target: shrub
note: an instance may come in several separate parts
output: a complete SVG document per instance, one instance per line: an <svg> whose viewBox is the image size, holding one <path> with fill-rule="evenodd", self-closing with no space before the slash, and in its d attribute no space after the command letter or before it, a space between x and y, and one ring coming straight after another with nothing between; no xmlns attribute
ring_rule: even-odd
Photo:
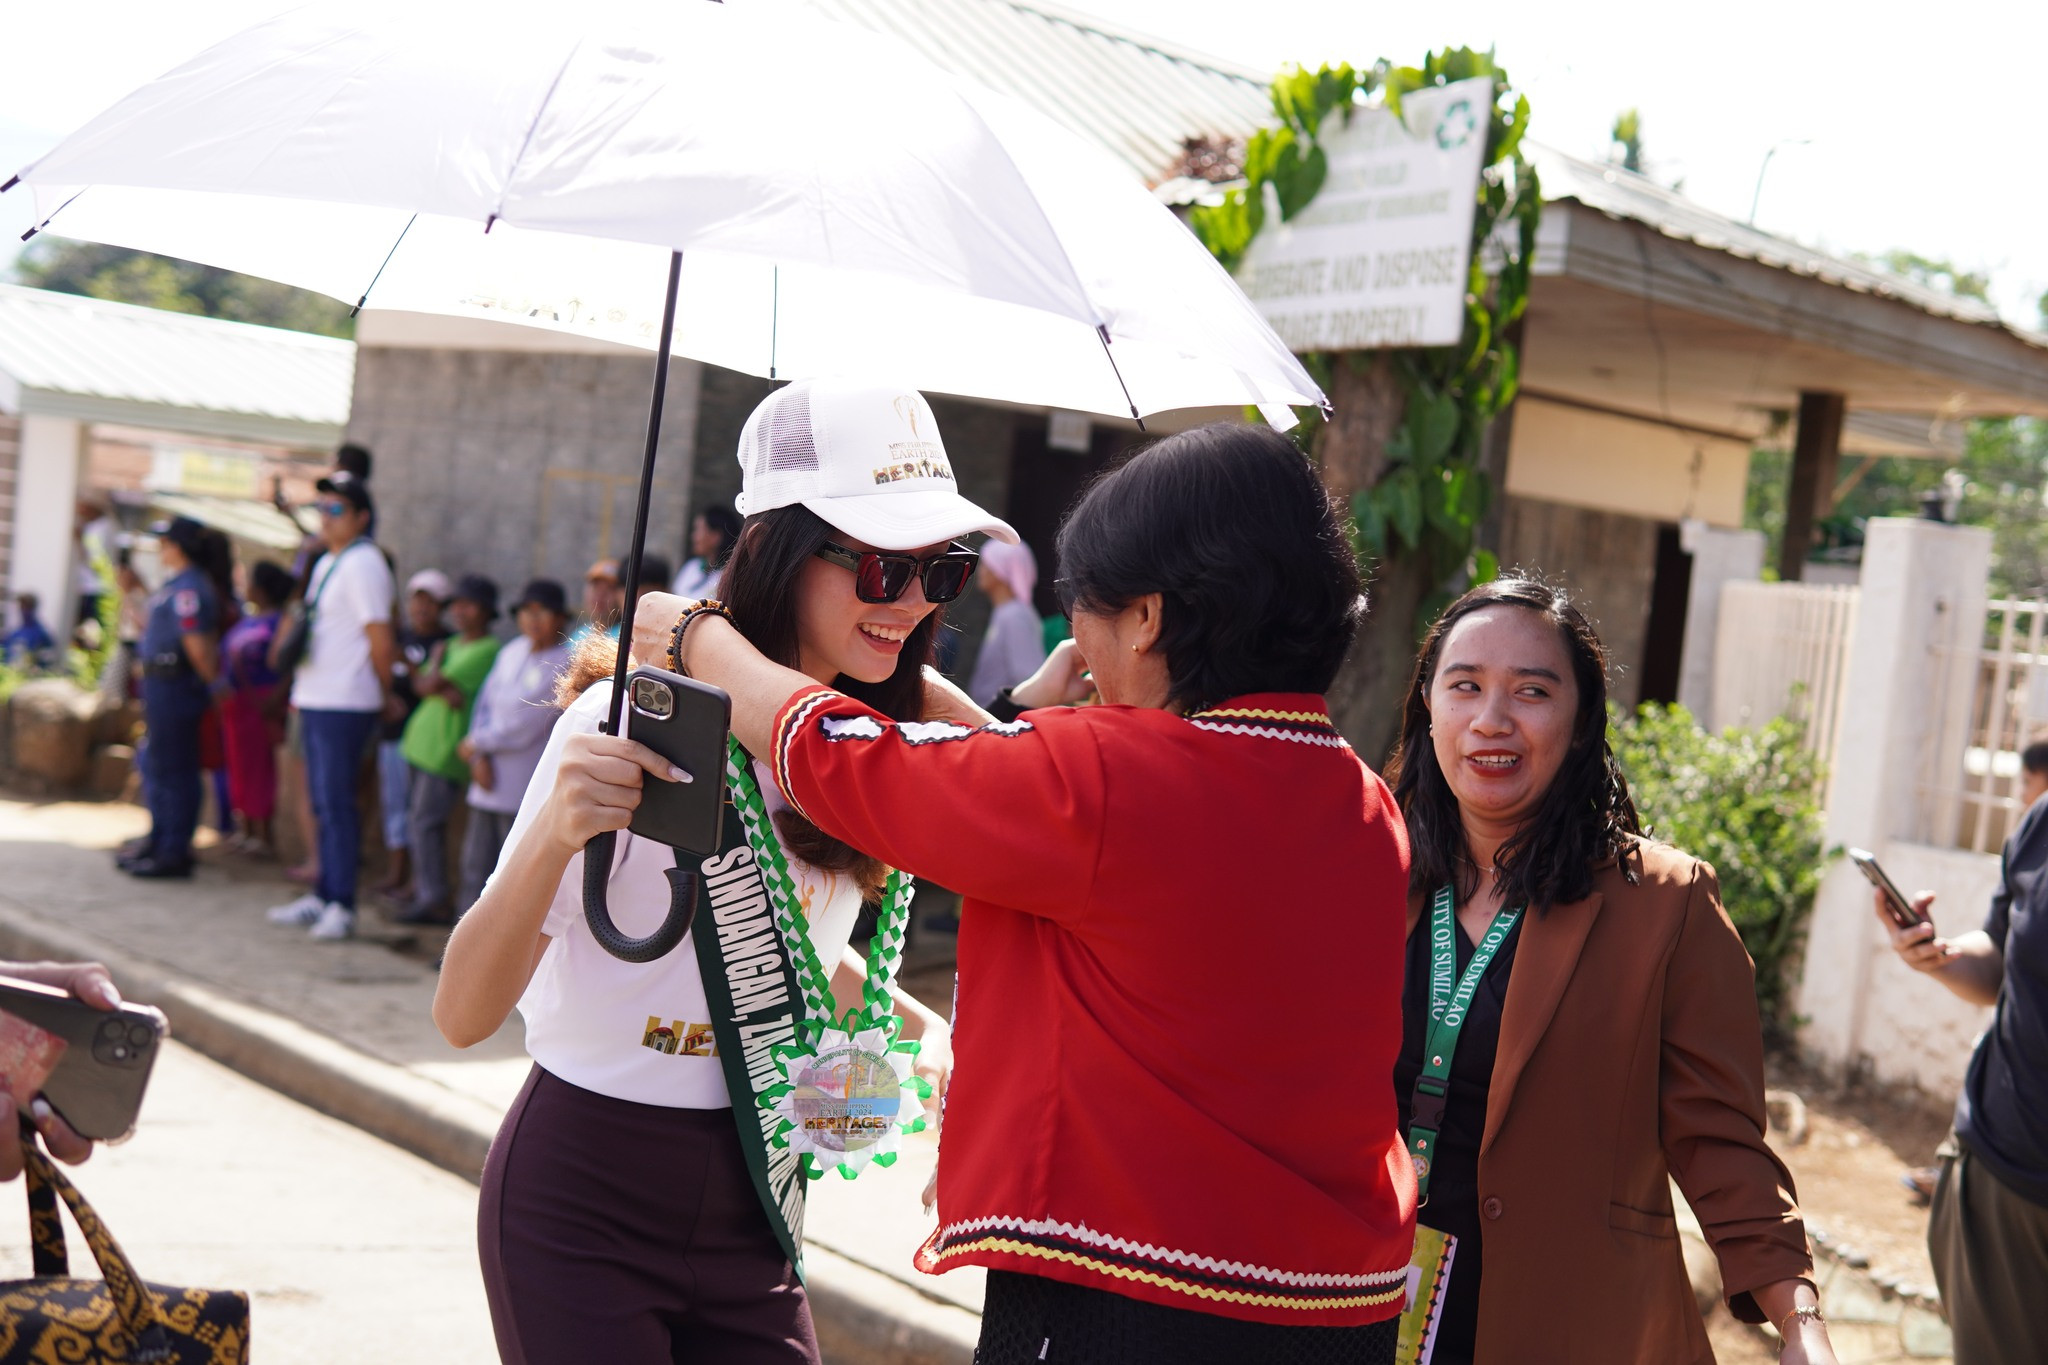
<svg viewBox="0 0 2048 1365"><path fill-rule="evenodd" d="M1788 1043L1795 1023L1791 1008L1794 971L1825 864L1820 761L1803 746L1804 726L1782 717L1755 728L1731 728L1717 734L1702 729L1683 706L1646 704L1632 717L1613 714L1609 739L1627 776L1640 817L1656 837L1712 864L1718 876L1723 903L1756 966L1756 988L1768 1042Z"/></svg>

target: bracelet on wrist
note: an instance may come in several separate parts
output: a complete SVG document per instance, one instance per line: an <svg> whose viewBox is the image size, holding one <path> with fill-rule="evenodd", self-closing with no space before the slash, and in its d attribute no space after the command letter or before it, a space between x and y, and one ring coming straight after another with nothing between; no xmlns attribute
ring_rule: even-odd
<svg viewBox="0 0 2048 1365"><path fill-rule="evenodd" d="M691 622L704 615L717 615L736 626L733 616L723 603L714 599L708 599L694 604L681 612L672 628L668 658L675 671L684 676L690 676L682 661L682 653L686 631Z"/></svg>
<svg viewBox="0 0 2048 1365"><path fill-rule="evenodd" d="M1825 1324L1826 1320L1822 1311L1818 1305L1803 1305L1793 1309L1781 1318L1775 1325L1781 1337L1790 1337L1790 1324L1802 1319L1811 1321L1817 1324Z"/></svg>

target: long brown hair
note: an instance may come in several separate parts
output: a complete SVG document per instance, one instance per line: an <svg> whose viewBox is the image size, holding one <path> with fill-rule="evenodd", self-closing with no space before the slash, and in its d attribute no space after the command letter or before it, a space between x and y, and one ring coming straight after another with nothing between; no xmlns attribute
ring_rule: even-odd
<svg viewBox="0 0 2048 1365"><path fill-rule="evenodd" d="M1642 831L1625 778L1606 740L1606 653L1590 622L1564 592L1533 578L1508 577L1473 588L1444 611L1425 637L1404 706L1402 735L1388 768L1389 780L1408 827L1411 846L1410 894L1427 895L1450 883L1460 904L1477 891L1480 871L1470 859L1458 803L1438 763L1430 733L1428 695L1448 632L1463 617L1490 606L1507 606L1536 613L1555 627L1572 667L1579 696L1571 746L1532 818L1497 850L1494 869L1505 904L1545 908L1582 899L1591 892L1594 868L1627 852ZM1624 861L1624 874L1633 880L1632 868Z"/></svg>
<svg viewBox="0 0 2048 1365"><path fill-rule="evenodd" d="M793 670L800 667L797 584L801 574L820 547L836 533L826 521L799 504L760 513L746 520L725 569L719 593L743 636L766 657ZM922 669L933 659L944 608L936 608L909 634L892 676L872 685L840 675L831 685L896 721L923 719L925 705ZM815 867L850 874L868 900L879 896L889 871L884 864L823 831L788 807L777 813L776 822L786 853ZM579 645L557 688L557 703L565 707L595 682L614 676L618 643L602 631L592 630Z"/></svg>

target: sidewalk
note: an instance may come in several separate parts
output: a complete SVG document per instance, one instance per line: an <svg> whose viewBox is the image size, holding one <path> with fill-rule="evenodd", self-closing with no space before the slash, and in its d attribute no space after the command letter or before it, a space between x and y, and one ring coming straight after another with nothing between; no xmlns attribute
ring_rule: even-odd
<svg viewBox="0 0 2048 1365"><path fill-rule="evenodd" d="M166 1009L178 1040L254 1079L475 1181L496 1127L528 1071L516 1014L492 1040L461 1052L442 1041L429 1015L441 934L385 925L368 909L357 941L326 945L263 922L262 911L295 893L271 864L235 864L210 851L191 882L137 882L111 867L110 849L147 828L146 813L125 803L41 802L0 794L0 957L96 958L108 963L125 994ZM964 1269L936 1279L911 1270L910 1255L932 1227L918 1200L936 1158L936 1140L917 1134L894 1168L870 1170L854 1183L831 1177L814 1185L807 1221L807 1279L826 1356L831 1361L966 1362L978 1332L982 1272ZM949 1006L942 965L913 963L915 984L937 1008Z"/></svg>

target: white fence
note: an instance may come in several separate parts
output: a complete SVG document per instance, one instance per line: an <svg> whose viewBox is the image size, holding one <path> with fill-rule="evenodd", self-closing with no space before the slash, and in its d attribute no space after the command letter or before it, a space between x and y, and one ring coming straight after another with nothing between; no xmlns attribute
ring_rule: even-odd
<svg viewBox="0 0 2048 1365"><path fill-rule="evenodd" d="M1981 638L1962 641L1963 656L1974 656L1966 726L1957 742L1946 743L1933 750L1921 790L1931 815L1928 836L1939 846L1997 853L2020 812L2021 751L2040 737L2048 718L2048 602L1993 599L1987 603ZM1943 711L1960 699L1935 697L1928 704Z"/></svg>
<svg viewBox="0 0 2048 1365"><path fill-rule="evenodd" d="M1805 745L1832 767L1860 593L1857 587L1789 583L1729 582L1722 587L1715 652L1712 729L1759 725L1783 714L1806 723Z"/></svg>

